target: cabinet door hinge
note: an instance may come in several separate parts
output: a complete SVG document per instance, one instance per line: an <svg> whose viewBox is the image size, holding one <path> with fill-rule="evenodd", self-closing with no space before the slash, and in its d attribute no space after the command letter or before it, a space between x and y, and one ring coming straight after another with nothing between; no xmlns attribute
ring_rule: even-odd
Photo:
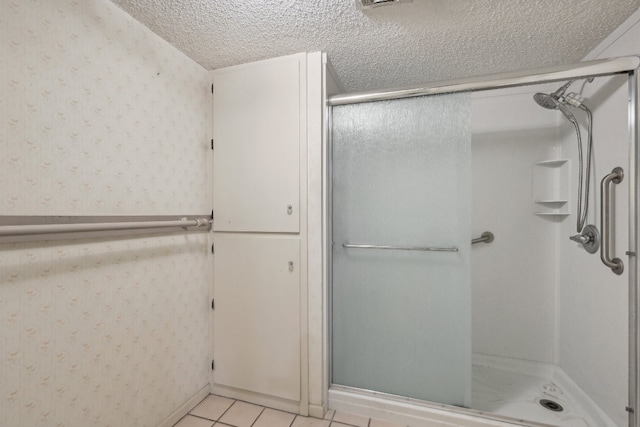
<svg viewBox="0 0 640 427"><path fill-rule="evenodd" d="M211 150L214 150L214 139L211 139Z"/></svg>
<svg viewBox="0 0 640 427"><path fill-rule="evenodd" d="M215 310L215 301L213 298L211 301L211 309L214 310Z"/></svg>
<svg viewBox="0 0 640 427"><path fill-rule="evenodd" d="M215 370L215 361L216 360L212 359L211 364L211 370Z"/></svg>
<svg viewBox="0 0 640 427"><path fill-rule="evenodd" d="M214 91L214 86L212 83L211 88L211 92L213 95Z"/></svg>
<svg viewBox="0 0 640 427"><path fill-rule="evenodd" d="M215 254L215 246L216 245L212 244L211 249L212 254Z"/></svg>

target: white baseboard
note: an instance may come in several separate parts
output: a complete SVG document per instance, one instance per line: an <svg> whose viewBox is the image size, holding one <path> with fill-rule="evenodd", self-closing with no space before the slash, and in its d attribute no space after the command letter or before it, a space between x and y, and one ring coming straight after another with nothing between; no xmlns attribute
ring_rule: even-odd
<svg viewBox="0 0 640 427"><path fill-rule="evenodd" d="M310 404L309 407L309 416L311 417L323 419L326 412L326 408L323 406Z"/></svg>
<svg viewBox="0 0 640 427"><path fill-rule="evenodd" d="M213 384L211 388L211 393L222 396L263 406L270 408L297 414L301 414L300 402L289 400L267 395L234 388L217 384Z"/></svg>
<svg viewBox="0 0 640 427"><path fill-rule="evenodd" d="M209 394L210 389L209 384L197 392L197 393L170 415L162 422L157 427L171 427L175 424L182 418L201 401Z"/></svg>

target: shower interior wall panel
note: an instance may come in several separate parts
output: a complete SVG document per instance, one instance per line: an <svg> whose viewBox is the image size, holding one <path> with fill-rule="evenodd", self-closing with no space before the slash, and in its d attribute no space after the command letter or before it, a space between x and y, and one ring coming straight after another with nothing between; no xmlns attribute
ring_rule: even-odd
<svg viewBox="0 0 640 427"><path fill-rule="evenodd" d="M534 91L531 87L478 93L472 96L472 233L475 237L488 230L494 233L495 239L492 243L474 245L472 253L472 271L473 353L549 363L553 363L555 350L555 235L558 218L533 215L540 207L534 202L532 178L535 162L558 158L558 136L556 120L533 103L532 98Z"/></svg>
<svg viewBox="0 0 640 427"><path fill-rule="evenodd" d="M628 356L628 277L626 272L619 276L615 275L599 261L598 255L589 255L566 238L575 233L575 220L561 224L558 243L559 254L558 293L560 310L559 337L559 363L563 370L620 426L628 424L625 408L627 404ZM629 164L627 112L628 93L626 76L595 79L593 83L585 85L582 94L594 114L594 159L591 186L592 202L586 222L596 224L600 229L600 180L616 166L621 166L627 173ZM589 55L585 59L595 59L628 55L637 55L640 38L640 13L637 12L624 24ZM628 258L625 254L628 240L628 191L629 173L615 189L615 237L613 253L628 265ZM565 126L562 136L562 151L564 156L575 158L577 154L575 136L570 127ZM577 91L582 86L574 84L573 91ZM575 170L570 181L576 181ZM575 187L570 190L573 195Z"/></svg>
<svg viewBox="0 0 640 427"><path fill-rule="evenodd" d="M627 400L628 274L616 275L600 261L599 253L589 254L579 245L569 240L569 236L576 235L575 212L567 220L561 223L558 238L558 242L559 366L619 425L624 425L626 418L625 408ZM587 224L595 224L600 231L600 180L617 165L628 171L628 146L626 104L626 77L617 77L610 79L601 79L585 87L586 104L594 107L594 158L590 194L590 203ZM625 254L628 237L628 178L615 187L615 233L613 253L627 264ZM577 163L576 135L571 125L563 123L562 155ZM576 198L578 174L574 169L570 178L572 198Z"/></svg>
<svg viewBox="0 0 640 427"><path fill-rule="evenodd" d="M567 237L575 234L575 216L571 215L571 220L561 224L558 243L559 257L559 271L558 290L560 311L559 336L559 364L618 425L625 425L627 416L624 409L627 403L628 277L626 272L618 277L600 262L599 254L590 255ZM600 230L600 180L616 166L620 166L628 173L627 76L596 79L593 83L584 86L585 104L593 109L594 119L594 158L590 192L591 198L587 224L595 224ZM621 184L615 186L614 210L615 226L613 253L627 264L628 220L628 174ZM576 137L572 126L563 125L562 152L565 157L577 159ZM573 171L570 181L577 183L577 171ZM574 184L571 195L577 191ZM581 88L578 84L573 90Z"/></svg>

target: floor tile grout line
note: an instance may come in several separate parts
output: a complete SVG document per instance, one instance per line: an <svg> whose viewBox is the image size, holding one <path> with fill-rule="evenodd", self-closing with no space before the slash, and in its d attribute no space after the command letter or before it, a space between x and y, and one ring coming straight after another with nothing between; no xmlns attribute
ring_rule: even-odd
<svg viewBox="0 0 640 427"><path fill-rule="evenodd" d="M216 420L213 420L209 418L204 417L197 415L189 413L184 416L183 419L187 417L188 416L190 416L204 420L214 422L216 422Z"/></svg>
<svg viewBox="0 0 640 427"><path fill-rule="evenodd" d="M329 420L331 424L335 422L336 423L349 427L363 427L356 424L352 424L340 421ZM366 427L369 427L370 422L370 418L369 417Z"/></svg>
<svg viewBox="0 0 640 427"><path fill-rule="evenodd" d="M330 423L336 422L337 423L351 427L361 427L360 425L354 424L346 423L348 422L338 421L334 420L335 417L337 413L337 411L335 411L330 420ZM367 425L366 427L370 427L371 418L370 417L366 417L368 418ZM351 415L358 415L356 414L348 414ZM364 416L360 416L360 417L365 418Z"/></svg>
<svg viewBox="0 0 640 427"><path fill-rule="evenodd" d="M288 427L292 427L293 425L293 424L297 418L297 415L294 414L294 416Z"/></svg>
<svg viewBox="0 0 640 427"><path fill-rule="evenodd" d="M261 406L262 408L262 409L258 415L255 419L251 424L250 427L254 427L253 426L264 412L266 409L266 407L265 406L257 405L255 406Z"/></svg>
<svg viewBox="0 0 640 427"><path fill-rule="evenodd" d="M236 404L237 400L234 399L232 404L214 421L218 422L231 408L232 407Z"/></svg>

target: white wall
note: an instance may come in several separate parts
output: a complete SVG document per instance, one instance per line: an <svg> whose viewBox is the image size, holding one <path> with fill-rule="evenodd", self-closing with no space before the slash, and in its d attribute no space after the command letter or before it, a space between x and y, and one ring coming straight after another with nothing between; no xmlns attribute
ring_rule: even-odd
<svg viewBox="0 0 640 427"><path fill-rule="evenodd" d="M561 225L558 244L559 252L559 271L558 292L560 309L559 338L560 365L618 425L627 425L627 415L624 409L627 404L628 277L626 272L620 276L615 275L601 263L598 254L589 255L566 237L575 233L575 214L571 220ZM594 156L590 211L587 222L600 226L600 180L615 167L620 165L628 173L628 141L627 88L626 77L599 78L584 87L585 104L594 111ZM587 60L637 54L640 38L640 14L636 13L588 56ZM628 258L625 253L628 248L628 191L629 175L615 189L615 241L613 253L628 265ZM575 136L568 127L563 134L562 154L576 158L577 152ZM571 182L578 182L575 170ZM581 84L574 84L573 90L580 89Z"/></svg>
<svg viewBox="0 0 640 427"><path fill-rule="evenodd" d="M74 1L0 1L0 117L0 215L138 215L201 214L210 212L208 164L210 130L210 84L206 71L106 0ZM207 234L192 234L0 245L0 412L5 425L157 426L182 404L208 386L208 290L210 275Z"/></svg>
<svg viewBox="0 0 640 427"><path fill-rule="evenodd" d="M478 238L483 231L492 231L496 237L492 243L474 245L472 251L472 273L473 353L545 362L554 362L555 300L554 296L555 230L558 218L533 215L543 208L534 202L532 178L535 162L557 158L558 129L556 115L541 108L533 102L532 95L542 88L524 88L475 93L472 99L472 235Z"/></svg>

